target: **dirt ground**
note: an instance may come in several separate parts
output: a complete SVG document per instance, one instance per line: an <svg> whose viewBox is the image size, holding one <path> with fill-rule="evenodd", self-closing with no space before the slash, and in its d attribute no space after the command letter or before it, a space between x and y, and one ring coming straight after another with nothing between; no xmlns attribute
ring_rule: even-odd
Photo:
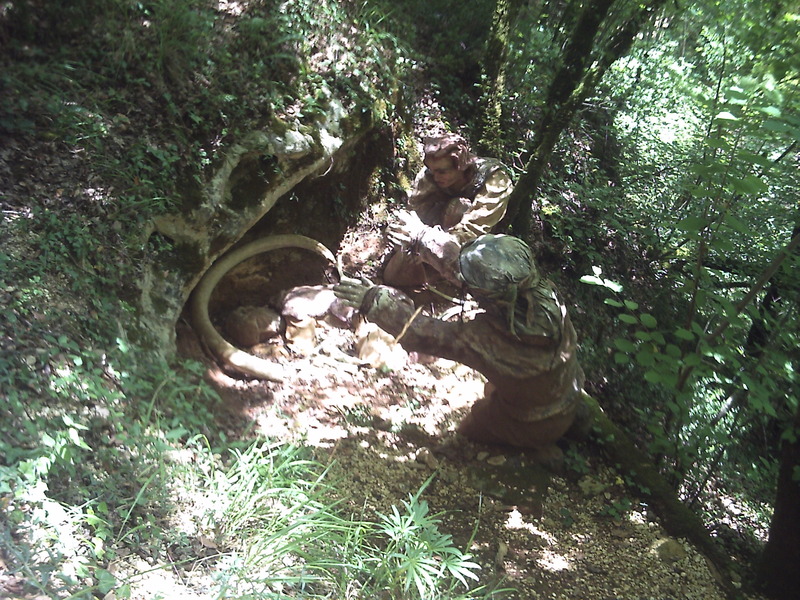
<svg viewBox="0 0 800 600"><path fill-rule="evenodd" d="M442 512L443 527L463 549L469 549L481 566L479 584L514 589L505 596L511 599L656 600L714 600L726 598L712 565L685 540L669 538L650 508L641 502L590 442L563 440L564 464L551 471L533 463L524 451L471 443L454 433L458 423L483 392L484 380L478 372L452 361L407 353L387 342L361 361L357 347L365 332L319 324L305 354L287 350L280 338L252 350L283 364L287 378L283 383L246 380L213 368L208 375L232 411L255 424L256 432L277 440L300 441L315 448L320 461L331 466L330 475L353 511L366 511L366 518L400 505L434 475L423 495L434 513ZM346 234L339 248L333 248L345 275L379 281L380 266L389 249L381 231L398 206L372 205ZM418 139L442 130L442 113L436 102L423 96L415 112L415 134ZM445 302L426 306L426 312L439 315L449 307Z"/></svg>
<svg viewBox="0 0 800 600"><path fill-rule="evenodd" d="M483 376L462 365L387 347L384 360L367 364L357 358L355 331L319 323L306 355L287 349L280 338L252 350L283 364L287 378L283 383L249 380L211 368L208 375L231 411L253 423L257 433L277 440L300 441L317 449L320 461L331 465L330 475L352 509L369 513L386 512L416 492L432 474L434 479L423 495L434 512L443 512L443 525L462 548L468 547L481 565L481 584L515 589L505 597L523 599L724 599L712 566L685 541L669 538L653 513L626 488L623 481L586 442L564 441L565 460L562 467L551 471L531 463L527 454L510 448L485 446L468 442L455 433L456 425L483 392ZM375 223L363 223L347 235L339 251L347 275L374 277L386 246Z"/></svg>

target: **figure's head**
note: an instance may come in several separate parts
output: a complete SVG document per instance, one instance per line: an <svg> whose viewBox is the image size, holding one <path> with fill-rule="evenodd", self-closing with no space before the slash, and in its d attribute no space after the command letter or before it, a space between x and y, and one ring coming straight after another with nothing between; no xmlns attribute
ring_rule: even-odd
<svg viewBox="0 0 800 600"><path fill-rule="evenodd" d="M425 138L424 143L424 163L431 173L437 186L444 189L449 188L458 188L464 185L468 179L467 171L474 163L475 157L470 151L466 142L461 136L454 134L447 134L442 136Z"/></svg>
<svg viewBox="0 0 800 600"><path fill-rule="evenodd" d="M519 333L527 333L535 314L531 312L530 292L537 287L541 280L532 252L528 245L518 238L506 235L483 235L464 245L459 254L459 275L468 290L485 309L504 315L508 329L515 337Z"/></svg>
<svg viewBox="0 0 800 600"><path fill-rule="evenodd" d="M459 255L459 266L460 276L469 291L482 300L505 302L513 302L516 298L518 290L533 287L539 282L540 276L530 247L520 239L512 236L487 234L479 237L463 246Z"/></svg>

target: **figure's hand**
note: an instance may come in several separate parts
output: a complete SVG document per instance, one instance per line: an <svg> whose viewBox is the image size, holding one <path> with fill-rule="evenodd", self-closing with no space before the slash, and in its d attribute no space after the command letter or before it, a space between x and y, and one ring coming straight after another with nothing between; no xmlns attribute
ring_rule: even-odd
<svg viewBox="0 0 800 600"><path fill-rule="evenodd" d="M343 277L339 283L335 285L333 289L335 296L342 300L345 304L359 310L363 302L364 297L368 290L372 288L374 284L364 277L360 280L346 277Z"/></svg>
<svg viewBox="0 0 800 600"><path fill-rule="evenodd" d="M408 211L399 211L396 216L398 220L388 225L386 232L387 238L394 244L400 246L406 246L418 238L427 227L419 218L416 214Z"/></svg>

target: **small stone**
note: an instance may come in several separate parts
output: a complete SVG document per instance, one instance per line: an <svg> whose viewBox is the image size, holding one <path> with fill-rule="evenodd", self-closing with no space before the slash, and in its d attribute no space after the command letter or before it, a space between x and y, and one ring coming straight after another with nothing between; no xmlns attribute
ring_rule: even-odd
<svg viewBox="0 0 800 600"><path fill-rule="evenodd" d="M505 464L507 459L504 455L496 455L498 456L493 456L486 459L487 463L494 466L499 466Z"/></svg>
<svg viewBox="0 0 800 600"><path fill-rule="evenodd" d="M586 565L586 569L589 573L596 574L602 574L606 573L606 571L603 567L596 565L592 564L588 564Z"/></svg>
<svg viewBox="0 0 800 600"><path fill-rule="evenodd" d="M439 460L432 454L428 448L421 448L417 453L415 459L419 463L423 464L432 470L436 470L439 466Z"/></svg>
<svg viewBox="0 0 800 600"><path fill-rule="evenodd" d="M661 560L667 563L674 563L686 558L687 554L686 550L680 543L675 540L667 538L661 538L651 545L650 551L658 555Z"/></svg>
<svg viewBox="0 0 800 600"><path fill-rule="evenodd" d="M623 528L616 528L611 531L611 535L620 539L629 537L630 533L629 531Z"/></svg>

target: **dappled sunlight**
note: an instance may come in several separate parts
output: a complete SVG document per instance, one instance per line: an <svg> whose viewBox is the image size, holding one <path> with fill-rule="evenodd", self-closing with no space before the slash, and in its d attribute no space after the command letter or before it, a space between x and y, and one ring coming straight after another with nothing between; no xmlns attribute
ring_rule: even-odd
<svg viewBox="0 0 800 600"><path fill-rule="evenodd" d="M769 531L763 515L772 513L772 508L765 504L753 505L742 499L726 495L719 495L718 500L726 512L721 518L721 522L731 529L744 535L753 533L761 542L766 542L769 536Z"/></svg>
<svg viewBox="0 0 800 600"><path fill-rule="evenodd" d="M515 509L510 512L505 526L510 529L524 530L539 538L547 544L550 545L556 545L557 541L556 537L540 528L534 523L526 521L522 514L517 510Z"/></svg>
<svg viewBox="0 0 800 600"><path fill-rule="evenodd" d="M542 551L540 558L537 559L537 564L542 568L553 572L557 572L572 569L572 564L566 557L548 549Z"/></svg>
<svg viewBox="0 0 800 600"><path fill-rule="evenodd" d="M533 600L720 600L727 595L755 600L756 585L784 580L791 598L800 585L782 534L797 534L796 487L784 487L795 414L798 311L792 301L797 243L798 3L718 2L474 2L465 11L444 0L220 0L94 1L8 0L0 9L0 296L0 599L93 598L138 600L435 598ZM426 166L425 137L453 132L506 166L516 188L493 227L529 241L540 267L560 287L575 330L593 424L582 411L567 433L537 409L524 411L522 393L548 391L509 371L513 384L497 392L524 424L564 438L541 452L484 444L459 425L484 395L485 377L459 363L405 350L387 333L382 352L365 353L358 331L320 326L300 343L279 325L287 288L324 280L328 290L342 275L385 283L400 210L415 207L414 178ZM306 263L299 247L242 264L223 283L206 278L252 242L285 235L315 240L336 255ZM470 185L435 197L459 245L484 229L468 230ZM467 319L468 304L444 308L429 287L413 300L430 314ZM355 297L331 325L352 325L353 307L380 320L376 292ZM268 329L256 320L237 338L230 313L248 308L273 311ZM464 340L472 354L500 355L489 329ZM408 237L409 259L425 260L429 229ZM231 361L201 334L207 319L234 353ZM238 348L266 370L240 369ZM513 442L535 447L539 433ZM475 409L472 422L493 430Z"/></svg>
<svg viewBox="0 0 800 600"><path fill-rule="evenodd" d="M249 3L241 0L219 0L217 3L217 10L237 17L242 15L247 8Z"/></svg>

